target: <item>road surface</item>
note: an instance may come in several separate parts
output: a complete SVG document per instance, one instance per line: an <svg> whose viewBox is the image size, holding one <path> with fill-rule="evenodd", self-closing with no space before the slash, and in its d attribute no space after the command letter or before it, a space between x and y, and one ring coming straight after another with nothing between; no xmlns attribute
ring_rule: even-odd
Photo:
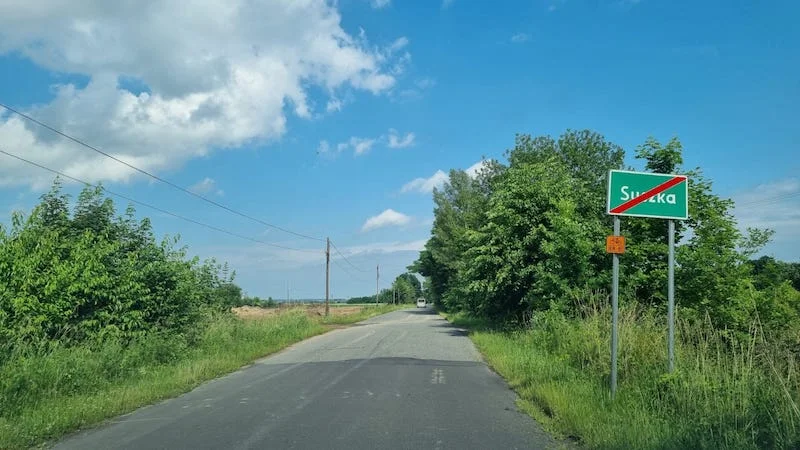
<svg viewBox="0 0 800 450"><path fill-rule="evenodd" d="M555 448L555 443L534 421L515 408L515 396L502 379L489 369L463 331L453 327L429 308L394 312L342 329L309 339L236 372L205 384L186 394L114 419L95 429L82 432L57 443L59 449L437 449L486 449Z"/></svg>

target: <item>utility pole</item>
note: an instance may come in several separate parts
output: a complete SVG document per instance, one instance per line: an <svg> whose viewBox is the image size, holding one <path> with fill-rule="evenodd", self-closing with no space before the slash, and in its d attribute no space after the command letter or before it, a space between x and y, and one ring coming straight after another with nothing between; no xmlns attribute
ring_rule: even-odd
<svg viewBox="0 0 800 450"><path fill-rule="evenodd" d="M330 268L330 242L329 238L326 238L326 274L325 297L325 316L329 316L329 290Z"/></svg>
<svg viewBox="0 0 800 450"><path fill-rule="evenodd" d="M377 265L376 268L376 306L378 305L379 295L379 265Z"/></svg>

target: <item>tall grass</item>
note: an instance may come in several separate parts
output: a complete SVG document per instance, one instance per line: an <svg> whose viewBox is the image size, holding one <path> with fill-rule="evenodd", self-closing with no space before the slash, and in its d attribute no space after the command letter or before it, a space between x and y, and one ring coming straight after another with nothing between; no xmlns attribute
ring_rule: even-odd
<svg viewBox="0 0 800 450"><path fill-rule="evenodd" d="M296 342L329 329L328 323L347 324L386 312L392 308L366 308L357 314L338 316L334 319L310 318L303 309L290 310L275 316L241 321L229 315L216 316L198 327L195 335L151 335L132 343L109 342L75 347L65 347L54 344L46 349L17 346L4 353L5 358L0 361L0 448L24 448L153 402L185 392L205 381L230 372L260 357L274 352Z"/></svg>
<svg viewBox="0 0 800 450"><path fill-rule="evenodd" d="M675 372L667 374L666 325L661 318L632 306L622 308L620 316L619 384L616 398L612 401L609 394L610 354L610 311L596 303L585 307L581 318L567 318L556 312L543 313L534 318L529 329L514 331L475 331L470 335L490 363L520 395L522 407L556 433L575 438L590 448L613 449L796 448L800 447L800 386L794 353L769 342L756 322L747 341L732 342L724 331L713 330L708 323L678 319Z"/></svg>

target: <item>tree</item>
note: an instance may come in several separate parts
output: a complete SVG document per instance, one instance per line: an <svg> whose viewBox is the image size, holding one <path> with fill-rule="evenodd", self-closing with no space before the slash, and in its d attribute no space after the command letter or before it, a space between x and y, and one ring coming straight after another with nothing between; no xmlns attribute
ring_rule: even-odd
<svg viewBox="0 0 800 450"><path fill-rule="evenodd" d="M434 192L434 220L432 235L418 259L409 269L425 276L427 296L448 309L456 309L499 320L521 320L538 311L554 308L569 312L587 291L607 291L610 283L610 260L602 245L611 228L611 218L604 212L608 170L622 168L623 150L592 131L568 131L558 139L517 135L514 148L507 152L508 167L493 162L475 180L460 171L451 171L449 182ZM768 261L745 263L772 237L769 230L749 230L746 236L738 230L732 212L733 202L718 197L700 169L683 172L683 146L676 137L664 144L650 137L636 150L636 157L644 162L646 171L663 173L688 173L689 220L676 222L677 260L676 276L677 300L682 309L699 317L709 314L717 326L745 330L757 314L773 327L787 327L798 314L798 301L786 279L796 282L800 271L796 265L784 271ZM667 223L663 219L623 218L621 231L628 239L626 253L622 259L621 299L659 308L665 308L667 263ZM759 275L751 282L749 275L752 267ZM763 297L767 289L772 293L769 300Z"/></svg>
<svg viewBox="0 0 800 450"><path fill-rule="evenodd" d="M408 272L402 274L397 277L397 281L401 279L405 280L410 288L410 292L409 297L412 299L408 302L413 302L417 298L422 296L422 285L418 278L412 273Z"/></svg>
<svg viewBox="0 0 800 450"><path fill-rule="evenodd" d="M596 270L607 260L601 248L605 224L610 224L603 207L606 175L609 169L622 167L622 150L595 133L569 131L557 140L547 137L517 136L514 149L507 152L509 168L495 163L492 169L470 184L454 173L442 191L448 195L436 196L435 220L431 239L414 267L430 280L431 298L443 300L445 305L500 319L522 318L533 311L548 308L552 302L562 300L578 287L604 285L607 275ZM456 208L459 202L472 208Z"/></svg>
<svg viewBox="0 0 800 450"><path fill-rule="evenodd" d="M432 235L417 261L409 267L410 270L430 279L428 297L446 309L458 307L459 299L453 296L444 297L454 286L459 267L463 262L462 257L468 248L467 235L470 230L477 229L483 221L492 182L504 168L494 161L489 161L474 180L463 171L451 170L448 182L440 189L435 189L433 195L435 205Z"/></svg>
<svg viewBox="0 0 800 450"><path fill-rule="evenodd" d="M622 273L622 289L627 293L623 297L632 298L641 303L662 306L666 305L667 265L668 249L668 222L662 219L623 217L622 222L622 234L627 237L628 244L621 269ZM636 158L645 161L645 170L648 172L670 174L682 172L682 145L678 139L673 137L665 146L651 136L643 144L637 147ZM685 227L683 221L675 221L675 241L680 243Z"/></svg>
<svg viewBox="0 0 800 450"><path fill-rule="evenodd" d="M396 303L413 303L417 298L421 296L421 285L418 279L412 273L405 273L397 276L392 285L392 301Z"/></svg>
<svg viewBox="0 0 800 450"><path fill-rule="evenodd" d="M763 290L776 286L786 281L788 281L794 289L800 290L800 263L786 263L769 256L763 256L759 258L748 262L753 278L753 284L756 289Z"/></svg>
<svg viewBox="0 0 800 450"><path fill-rule="evenodd" d="M69 198L61 192L61 183L57 180L27 218L14 213L10 230L0 229L0 338L8 342L42 342L57 340L67 343L110 338L131 339L153 331L186 332L200 320L206 308L222 309L241 297L241 290L233 283L234 273L224 274L226 268L212 261L187 260L185 248L176 248L179 238L169 238L157 243L147 218L137 222L134 209L129 206L123 216L116 216L113 202L104 196L101 187L88 187L81 192L71 216L69 212Z"/></svg>

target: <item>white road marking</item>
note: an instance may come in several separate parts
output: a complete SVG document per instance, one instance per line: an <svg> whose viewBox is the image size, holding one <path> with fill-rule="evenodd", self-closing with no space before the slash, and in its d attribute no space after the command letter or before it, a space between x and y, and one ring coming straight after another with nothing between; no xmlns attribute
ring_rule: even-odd
<svg viewBox="0 0 800 450"><path fill-rule="evenodd" d="M368 333L355 339L347 344L347 346L354 344L375 334L375 330L370 330Z"/></svg>

